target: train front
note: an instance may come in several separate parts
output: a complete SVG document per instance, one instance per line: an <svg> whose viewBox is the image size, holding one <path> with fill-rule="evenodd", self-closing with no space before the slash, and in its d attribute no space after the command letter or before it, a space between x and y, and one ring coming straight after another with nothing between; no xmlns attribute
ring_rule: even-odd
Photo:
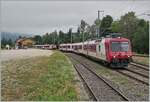
<svg viewBox="0 0 150 102"><path fill-rule="evenodd" d="M124 67L128 66L128 65L132 59L132 55L131 46L130 40L125 38L120 38L121 37L117 38L113 38L111 39L109 45L110 43L110 49L109 54L110 60L111 64L110 62L111 67Z"/></svg>

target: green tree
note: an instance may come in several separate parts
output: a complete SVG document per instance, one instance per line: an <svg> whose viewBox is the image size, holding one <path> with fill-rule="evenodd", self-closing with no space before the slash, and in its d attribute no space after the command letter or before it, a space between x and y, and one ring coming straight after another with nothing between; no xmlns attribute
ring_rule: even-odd
<svg viewBox="0 0 150 102"><path fill-rule="evenodd" d="M91 26L88 24L87 23L85 30L85 40L86 40L90 39L91 31Z"/></svg>
<svg viewBox="0 0 150 102"><path fill-rule="evenodd" d="M57 31L56 30L49 35L51 35L50 39L51 37L52 44L58 44L58 38Z"/></svg>
<svg viewBox="0 0 150 102"><path fill-rule="evenodd" d="M97 28L95 24L93 24L92 26L91 24L90 31L90 37L91 39L95 39L97 35L96 32L96 30Z"/></svg>
<svg viewBox="0 0 150 102"><path fill-rule="evenodd" d="M120 33L121 32L120 28L120 24L119 21L114 21L113 23L112 21L111 27L111 31L114 33Z"/></svg>
<svg viewBox="0 0 150 102"><path fill-rule="evenodd" d="M72 28L69 28L69 31L67 35L69 36L67 36L68 40L68 43L72 43L71 42L72 30Z"/></svg>
<svg viewBox="0 0 150 102"><path fill-rule="evenodd" d="M59 33L59 43L64 43L65 39L65 35L64 35L63 31L60 30Z"/></svg>
<svg viewBox="0 0 150 102"><path fill-rule="evenodd" d="M133 43L133 49L135 52L142 53L147 53L148 55L149 51L149 23L145 21L141 20L139 21L143 21L141 22L143 23L139 22L139 25L135 33L134 32Z"/></svg>
<svg viewBox="0 0 150 102"><path fill-rule="evenodd" d="M5 48L6 44L7 44L7 40L3 38L2 37L1 44L1 48Z"/></svg>
<svg viewBox="0 0 150 102"><path fill-rule="evenodd" d="M44 44L48 44L49 42L49 34L47 33L43 35L42 40L43 45Z"/></svg>
<svg viewBox="0 0 150 102"><path fill-rule="evenodd" d="M14 44L10 38L7 42L7 44L9 44L11 46L15 45Z"/></svg>
<svg viewBox="0 0 150 102"><path fill-rule="evenodd" d="M36 44L42 44L42 37L40 35L36 35L33 37L33 41L34 40Z"/></svg>
<svg viewBox="0 0 150 102"><path fill-rule="evenodd" d="M87 23L83 20L81 20L80 29L81 32L80 39L82 39L82 41L85 41L85 35L86 37L85 33L85 29L87 25Z"/></svg>
<svg viewBox="0 0 150 102"><path fill-rule="evenodd" d="M104 29L106 29L110 27L112 22L113 22L113 20L111 16L109 15L105 15L107 16L103 18L101 23L101 27Z"/></svg>
<svg viewBox="0 0 150 102"><path fill-rule="evenodd" d="M125 14L126 15L121 16L121 19L113 22L111 25L111 31L114 32L122 33L122 36L127 38L130 39L132 46L134 52L143 53L149 53L149 23L143 19L139 19L136 17L134 12L129 12Z"/></svg>
<svg viewBox="0 0 150 102"><path fill-rule="evenodd" d="M136 17L134 12L129 12L127 13L123 16L121 16L120 23L120 32L124 34L123 35L131 40L132 43L133 37L133 33L135 33L137 28L138 20Z"/></svg>
<svg viewBox="0 0 150 102"><path fill-rule="evenodd" d="M82 36L81 38L82 34L81 36L80 26L79 28L78 26L77 31L76 33L73 33L73 42L81 42L82 40L81 41Z"/></svg>
<svg viewBox="0 0 150 102"><path fill-rule="evenodd" d="M105 36L106 34L104 33L110 33L110 30L109 30L113 21L113 19L110 15L106 15L102 20L100 26L100 32L101 36Z"/></svg>

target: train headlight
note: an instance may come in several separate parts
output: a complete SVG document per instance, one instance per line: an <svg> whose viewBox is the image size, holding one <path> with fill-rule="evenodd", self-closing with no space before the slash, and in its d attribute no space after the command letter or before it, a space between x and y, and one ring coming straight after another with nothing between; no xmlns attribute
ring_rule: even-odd
<svg viewBox="0 0 150 102"><path fill-rule="evenodd" d="M128 57L130 57L129 55Z"/></svg>
<svg viewBox="0 0 150 102"><path fill-rule="evenodd" d="M113 56L114 59L116 56Z"/></svg>

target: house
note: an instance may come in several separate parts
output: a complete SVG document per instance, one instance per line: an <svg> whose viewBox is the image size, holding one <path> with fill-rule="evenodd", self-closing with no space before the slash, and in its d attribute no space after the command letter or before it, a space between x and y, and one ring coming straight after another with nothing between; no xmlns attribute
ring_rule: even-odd
<svg viewBox="0 0 150 102"><path fill-rule="evenodd" d="M28 38L21 38L17 40L15 46L16 49L25 48L31 47L34 43L34 41L32 39Z"/></svg>

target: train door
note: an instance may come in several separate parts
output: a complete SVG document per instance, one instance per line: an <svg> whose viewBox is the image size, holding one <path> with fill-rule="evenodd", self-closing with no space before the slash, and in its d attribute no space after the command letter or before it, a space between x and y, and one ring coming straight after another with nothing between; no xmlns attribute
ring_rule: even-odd
<svg viewBox="0 0 150 102"><path fill-rule="evenodd" d="M86 48L87 52L87 55L89 55L89 50L88 52L89 46L89 42L88 40Z"/></svg>
<svg viewBox="0 0 150 102"><path fill-rule="evenodd" d="M97 43L96 46L96 57L99 58L100 57L101 47L100 43Z"/></svg>
<svg viewBox="0 0 150 102"><path fill-rule="evenodd" d="M106 60L106 55L105 48L105 44L102 42L100 42L97 46L97 52L96 50L98 58L103 59L101 60Z"/></svg>
<svg viewBox="0 0 150 102"><path fill-rule="evenodd" d="M106 49L105 47L106 51L106 60L109 61L109 44L107 42L105 45Z"/></svg>

